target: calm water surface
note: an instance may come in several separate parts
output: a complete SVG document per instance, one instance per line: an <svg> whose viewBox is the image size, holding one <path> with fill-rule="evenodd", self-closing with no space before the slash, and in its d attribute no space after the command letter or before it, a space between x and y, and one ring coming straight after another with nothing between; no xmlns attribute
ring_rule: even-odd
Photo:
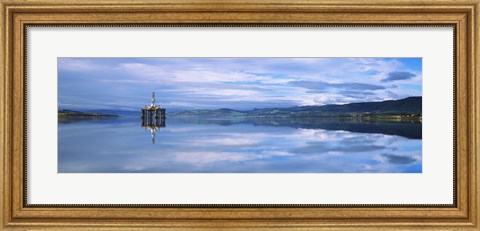
<svg viewBox="0 0 480 231"><path fill-rule="evenodd" d="M365 172L402 173L422 173L422 154L421 123L382 122L363 122L346 120L318 119L216 119L194 118L167 118L165 127L159 128L155 133L153 144L151 129L141 128L141 120L136 116L123 116L113 119L91 120L64 122L58 124L58 173L123 173L134 172L157 173L333 173L361 173Z"/></svg>

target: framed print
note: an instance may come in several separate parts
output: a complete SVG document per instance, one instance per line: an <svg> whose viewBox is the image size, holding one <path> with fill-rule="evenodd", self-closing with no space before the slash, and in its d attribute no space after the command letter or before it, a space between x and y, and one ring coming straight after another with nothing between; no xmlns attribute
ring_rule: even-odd
<svg viewBox="0 0 480 231"><path fill-rule="evenodd" d="M422 1L417 4L403 1L282 1L278 2L142 1L134 3L123 1L69 1L60 3L48 1L2 1L2 113L1 204L3 229L77 229L84 230L123 229L127 230L148 229L254 229L359 230L377 228L387 229L478 230L478 160L477 156L478 110L478 1Z"/></svg>

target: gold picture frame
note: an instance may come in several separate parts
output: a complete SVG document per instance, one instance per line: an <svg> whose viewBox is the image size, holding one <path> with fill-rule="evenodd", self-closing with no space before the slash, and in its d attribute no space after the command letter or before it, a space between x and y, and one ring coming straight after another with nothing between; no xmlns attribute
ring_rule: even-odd
<svg viewBox="0 0 480 231"><path fill-rule="evenodd" d="M480 64L479 40L480 0L422 0L413 2L405 0L353 0L343 1L315 0L251 1L247 0L229 1L140 0L135 2L118 0L73 0L60 2L53 0L1 0L1 39L2 43L0 64L2 80L0 112L2 154L0 160L2 188L0 192L2 214L0 216L1 227L6 230L15 229L28 230L32 229L59 230L71 229L94 230L149 230L219 229L284 230L349 230L392 229L415 230L419 229L440 230L480 230L479 219L479 160L477 147L480 129L478 101L480 102L478 81ZM26 86L25 27L39 25L95 25L100 26L139 25L143 24L184 25L198 25L202 26L270 24L297 25L321 24L326 25L374 25L378 26L451 25L455 27L455 138L455 145L454 204L429 206L423 205L398 205L394 206L370 205L326 205L322 206L314 205L161 205L30 205L26 203L26 161L25 157L26 143Z"/></svg>

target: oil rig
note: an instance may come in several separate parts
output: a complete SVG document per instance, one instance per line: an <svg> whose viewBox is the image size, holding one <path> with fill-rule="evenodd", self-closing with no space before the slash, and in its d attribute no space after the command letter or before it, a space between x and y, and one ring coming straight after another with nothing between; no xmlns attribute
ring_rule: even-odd
<svg viewBox="0 0 480 231"><path fill-rule="evenodd" d="M162 127L165 127L166 111L166 109L156 105L155 98L155 92L152 92L152 100L150 105L148 106L146 105L141 109L142 127L146 129L150 129L152 138L152 144L156 143L155 142L155 135L157 130Z"/></svg>

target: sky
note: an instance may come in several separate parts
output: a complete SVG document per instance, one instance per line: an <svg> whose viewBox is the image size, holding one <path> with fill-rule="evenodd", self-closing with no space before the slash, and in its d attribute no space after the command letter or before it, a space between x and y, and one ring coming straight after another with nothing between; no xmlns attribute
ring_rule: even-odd
<svg viewBox="0 0 480 231"><path fill-rule="evenodd" d="M256 108L290 107L295 106L337 104L390 100L422 95L422 58L416 58L58 58L58 99L59 109L86 110L137 110L145 105L150 104L152 92L156 93L156 103L170 111L197 109L211 109L228 108L240 110L248 110Z"/></svg>

